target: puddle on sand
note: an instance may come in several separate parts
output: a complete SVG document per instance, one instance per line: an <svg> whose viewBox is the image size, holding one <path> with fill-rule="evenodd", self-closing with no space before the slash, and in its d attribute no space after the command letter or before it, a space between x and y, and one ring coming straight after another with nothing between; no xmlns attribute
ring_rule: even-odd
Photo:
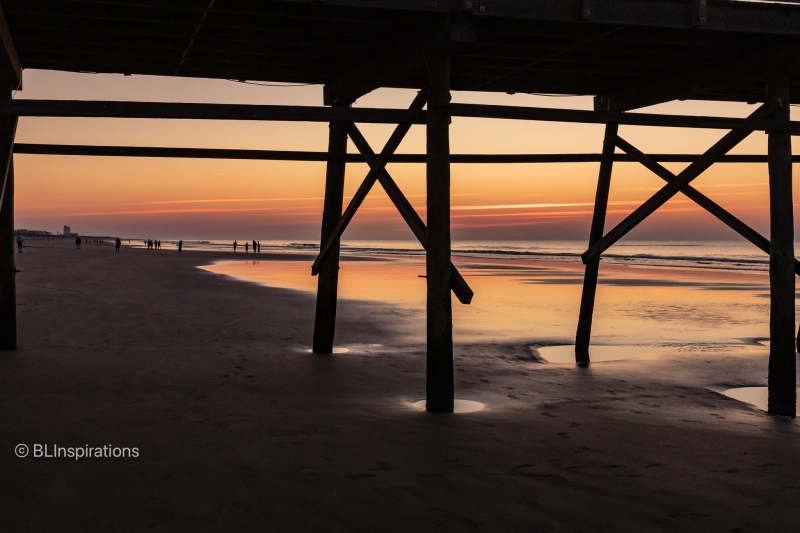
<svg viewBox="0 0 800 533"><path fill-rule="evenodd" d="M349 352L349 348L339 347L335 347L332 351L333 354L341 354ZM305 352L309 353L313 353L313 349L310 348L305 350Z"/></svg>
<svg viewBox="0 0 800 533"><path fill-rule="evenodd" d="M476 412L485 409L485 404L479 402L467 400L455 399L454 402L454 413L456 414ZM425 410L426 406L426 400L421 400L410 404L415 408L421 410Z"/></svg>
<svg viewBox="0 0 800 533"><path fill-rule="evenodd" d="M652 347L644 346L615 346L593 345L589 349L591 362L601 362L640 358L646 358L649 356L655 356L655 351ZM564 364L575 364L575 345L559 345L536 348L536 352L549 363Z"/></svg>
<svg viewBox="0 0 800 533"><path fill-rule="evenodd" d="M768 407L768 387L741 387L724 391L723 394L735 400L750 404L763 411L767 411ZM800 393L800 389L798 389L798 393Z"/></svg>

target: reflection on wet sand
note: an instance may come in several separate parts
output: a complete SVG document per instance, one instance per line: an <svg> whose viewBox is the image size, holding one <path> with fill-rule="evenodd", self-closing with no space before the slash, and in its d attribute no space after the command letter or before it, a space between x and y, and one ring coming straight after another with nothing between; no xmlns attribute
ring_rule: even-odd
<svg viewBox="0 0 800 533"><path fill-rule="evenodd" d="M740 387L727 390L722 392L727 396L736 400L750 404L766 412L768 408L768 391L767 387ZM800 402L798 402L798 407L800 407Z"/></svg>
<svg viewBox="0 0 800 533"><path fill-rule="evenodd" d="M768 302L758 296L765 291L768 278L767 272L655 267L610 264L603 265L597 294L593 331L593 361L651 356L655 350L660 352L693 350L730 352L743 347L743 338L765 338L768 333ZM575 335L584 265L577 261L555 261L454 257L454 262L476 294L471 305L464 306L453 300L455 342L524 342L528 344L556 345L545 350L553 362L565 362ZM384 302L410 311L410 320L417 320L420 334L424 336L424 314L426 293L424 257L391 255L364 261L343 260L340 272L340 297ZM222 261L201 268L237 279L275 287L315 292L317 279L310 274L310 261Z"/></svg>
<svg viewBox="0 0 800 533"><path fill-rule="evenodd" d="M590 358L592 362L602 362L632 359L639 359L651 357L656 357L661 350L652 346L622 346L592 345L590 348ZM541 358L550 363L565 364L575 364L575 345L556 345L536 348L535 350Z"/></svg>
<svg viewBox="0 0 800 533"><path fill-rule="evenodd" d="M456 414L477 412L483 410L486 406L482 403L468 400L456 399L454 401L454 413ZM423 399L411 404L415 409L424 410L426 409L426 400Z"/></svg>

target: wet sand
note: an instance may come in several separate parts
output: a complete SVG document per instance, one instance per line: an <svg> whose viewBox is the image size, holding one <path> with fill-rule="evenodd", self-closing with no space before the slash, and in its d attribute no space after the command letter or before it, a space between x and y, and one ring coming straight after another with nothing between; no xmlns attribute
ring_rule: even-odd
<svg viewBox="0 0 800 533"><path fill-rule="evenodd" d="M160 251L87 245L78 253L70 243L32 243L18 259L19 350L0 354L0 531L240 532L263 531L791 531L800 517L800 434L797 421L773 417L717 392L735 386L765 385L768 353L760 346L730 354L692 350L650 360L597 363L588 368L540 363L525 343L456 343L456 397L487 404L483 411L458 415L430 415L410 405L425 396L425 357L417 310L349 299L341 302L337 344L349 352L326 357L307 354L313 327L314 298L305 293L238 282L195 268L232 254ZM138 459L18 459L13 450L18 443L139 447Z"/></svg>

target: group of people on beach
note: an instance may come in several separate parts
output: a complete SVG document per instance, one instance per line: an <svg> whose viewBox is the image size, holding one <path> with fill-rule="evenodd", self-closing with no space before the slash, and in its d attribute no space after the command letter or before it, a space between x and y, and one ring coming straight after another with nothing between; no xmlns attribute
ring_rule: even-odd
<svg viewBox="0 0 800 533"><path fill-rule="evenodd" d="M252 245L253 253L260 253L261 251L260 241L253 240ZM245 250L245 253L249 253L250 246L248 242L245 242L244 246ZM233 248L234 254L237 250L238 245L237 241L233 241Z"/></svg>
<svg viewBox="0 0 800 533"><path fill-rule="evenodd" d="M149 239L145 241L145 244L148 250L153 249L161 249L161 241L159 240L155 240Z"/></svg>
<svg viewBox="0 0 800 533"><path fill-rule="evenodd" d="M85 242L89 245L89 243L102 244L104 243L104 239L100 238L96 238L92 239L88 237ZM122 241L118 236L114 241L115 247L115 251L119 252L121 247ZM75 240L76 249L80 250L81 244L85 241L78 235Z"/></svg>

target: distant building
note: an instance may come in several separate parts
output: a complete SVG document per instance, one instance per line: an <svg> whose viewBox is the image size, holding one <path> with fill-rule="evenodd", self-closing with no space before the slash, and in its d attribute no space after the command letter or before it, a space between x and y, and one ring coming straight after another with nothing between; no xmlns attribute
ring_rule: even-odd
<svg viewBox="0 0 800 533"><path fill-rule="evenodd" d="M20 229L15 231L22 236L27 237L48 237L52 235L52 233L48 231L40 230L34 230Z"/></svg>
<svg viewBox="0 0 800 533"><path fill-rule="evenodd" d="M69 235L71 232L71 227L66 225L64 225L63 228L63 234L65 235Z"/></svg>

